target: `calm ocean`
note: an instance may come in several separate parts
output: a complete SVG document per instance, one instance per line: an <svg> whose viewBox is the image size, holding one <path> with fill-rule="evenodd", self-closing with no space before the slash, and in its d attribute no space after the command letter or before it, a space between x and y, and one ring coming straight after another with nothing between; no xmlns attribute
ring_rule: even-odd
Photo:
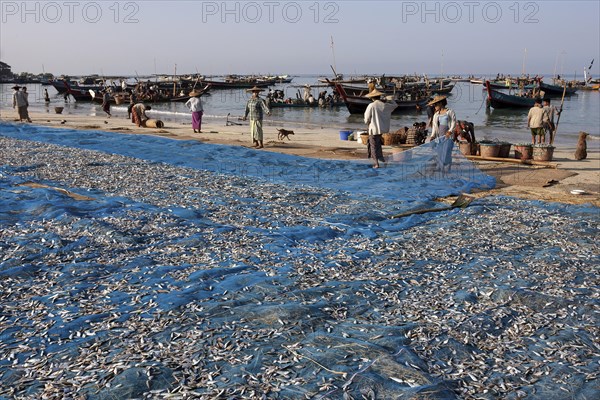
<svg viewBox="0 0 600 400"><path fill-rule="evenodd" d="M485 102L487 95L482 85L476 85L465 82L458 82L448 99L449 105L457 114L457 118L471 121L476 125L476 139L492 139L505 140L513 143L530 141L530 134L526 126L527 110L504 110L486 109ZM593 135L600 134L600 93L596 91L579 91L574 95L565 99L555 144L565 147L574 147L579 131L585 131ZM305 128L364 129L362 115L351 115L344 106L330 109L310 108L303 108L274 109L268 120L273 126L299 130ZM233 120L244 113L245 104L249 96L244 90L213 90L210 95L203 97L206 122L213 123L221 121L224 126L228 113ZM167 122L187 123L190 119L189 112L183 103L161 103L153 105L153 115ZM308 84L313 87L312 91L316 98L319 91L327 90L330 94L330 89L319 83L317 75L295 76L291 83L274 87L283 91L288 98L303 94L303 85ZM43 90L47 88L51 98L51 106L64 104L63 98L57 94L53 86L43 86L39 84L29 84L31 111L50 111L43 101ZM104 115L99 104L83 102L70 102L66 107L64 114ZM426 120L426 112L416 112L393 116L392 130L411 125L415 122ZM5 117L15 112L12 108L11 84L2 84L0 88L0 113ZM122 114L126 113L126 106L112 106L115 113ZM552 100L555 106L560 107L560 97Z"/></svg>

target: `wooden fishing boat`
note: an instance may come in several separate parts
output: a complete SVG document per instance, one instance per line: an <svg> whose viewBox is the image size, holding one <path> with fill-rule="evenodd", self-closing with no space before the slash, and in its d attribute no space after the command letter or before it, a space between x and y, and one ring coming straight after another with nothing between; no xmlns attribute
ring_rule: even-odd
<svg viewBox="0 0 600 400"><path fill-rule="evenodd" d="M181 96L173 97L168 100L171 102L187 102L192 96L186 95L188 96ZM208 84L203 87L203 88L198 91L201 92L200 96L204 96L207 95L212 85Z"/></svg>
<svg viewBox="0 0 600 400"><path fill-rule="evenodd" d="M597 84L593 85L585 85L577 86L578 89L586 91L596 91L600 90L600 84Z"/></svg>
<svg viewBox="0 0 600 400"><path fill-rule="evenodd" d="M367 107L373 101L370 99L363 96L365 95L350 95L347 93L342 85L336 83L335 87L338 92L344 101L345 104L351 114L361 114L365 112ZM397 106L393 113L394 114L404 113L414 111L418 111L424 107L428 101L430 97L419 97L411 99L404 99L404 92L396 92L391 101L395 102Z"/></svg>
<svg viewBox="0 0 600 400"><path fill-rule="evenodd" d="M576 93L578 89L577 87L567 86L565 91L564 86L561 86L544 83L545 82L541 81L539 83L540 90L544 92L546 96L563 96L563 91L567 97Z"/></svg>
<svg viewBox="0 0 600 400"><path fill-rule="evenodd" d="M325 106L319 106L317 102L310 104L303 101L296 102L289 103L281 102L270 102L269 105L270 108L328 108L345 106L345 103L343 101L324 105Z"/></svg>
<svg viewBox="0 0 600 400"><path fill-rule="evenodd" d="M208 80L204 79L199 82L203 85L210 84L212 89L245 89L255 87L265 88L274 84L270 81L261 80L254 77L250 77L233 75L229 75L222 80Z"/></svg>
<svg viewBox="0 0 600 400"><path fill-rule="evenodd" d="M509 85L506 80L502 80L500 81L487 81L485 82L489 82L489 86L494 89L509 89L517 87L518 88L517 84L511 81Z"/></svg>
<svg viewBox="0 0 600 400"><path fill-rule="evenodd" d="M450 94L452 91L455 85L453 84L449 84L441 87L437 86L431 86L430 89L431 93L440 94Z"/></svg>
<svg viewBox="0 0 600 400"><path fill-rule="evenodd" d="M486 81L486 86L488 94L488 101L491 107L500 109L501 108L530 108L534 106L535 100L529 97L525 97L508 94L492 88L489 81Z"/></svg>

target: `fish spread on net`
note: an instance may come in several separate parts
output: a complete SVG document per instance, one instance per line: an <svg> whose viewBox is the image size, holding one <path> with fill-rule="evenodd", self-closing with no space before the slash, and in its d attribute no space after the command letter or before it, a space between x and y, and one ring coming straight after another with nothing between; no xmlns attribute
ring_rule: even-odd
<svg viewBox="0 0 600 400"><path fill-rule="evenodd" d="M258 186L247 178L149 162L117 155L0 137L4 202L22 217L4 212L0 234L0 355L0 395L18 398L262 398L362 398L389 398L423 389L432 398L467 398L532 397L544 393L549 399L576 393L593 393L597 384L597 363L600 359L598 323L597 223L592 212L558 205L541 206L512 198L487 198L458 213L415 217L409 225L382 223L370 216L358 221L348 218L364 208L364 201L337 191L261 182ZM84 195L94 200L77 200L51 188L31 188L16 185L29 179ZM387 206L378 199L369 199L373 208Z"/></svg>

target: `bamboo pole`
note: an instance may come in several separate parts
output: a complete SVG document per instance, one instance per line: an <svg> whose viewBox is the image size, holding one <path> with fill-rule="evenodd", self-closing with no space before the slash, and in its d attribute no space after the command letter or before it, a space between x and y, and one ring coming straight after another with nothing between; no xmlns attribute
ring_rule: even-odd
<svg viewBox="0 0 600 400"><path fill-rule="evenodd" d="M552 168L556 169L558 166L558 164L544 161L528 160L524 160L513 158L488 157L477 156L471 155L466 155L465 157L470 160L477 161L491 161L511 163L520 164L532 165L537 166L542 166L548 168Z"/></svg>
<svg viewBox="0 0 600 400"><path fill-rule="evenodd" d="M566 83L565 81L561 102L561 106L558 114L557 121L554 131L551 134L550 140L550 144L553 144L555 138L559 123L561 114L563 110L564 100L566 92Z"/></svg>

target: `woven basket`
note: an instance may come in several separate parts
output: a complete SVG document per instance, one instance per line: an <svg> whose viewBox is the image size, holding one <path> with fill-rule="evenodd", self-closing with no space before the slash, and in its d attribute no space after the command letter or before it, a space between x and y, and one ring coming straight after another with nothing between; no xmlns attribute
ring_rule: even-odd
<svg viewBox="0 0 600 400"><path fill-rule="evenodd" d="M416 144L416 138L419 134L419 132L413 127L414 128L409 128L406 132L407 137L406 140L406 144Z"/></svg>
<svg viewBox="0 0 600 400"><path fill-rule="evenodd" d="M484 143L480 143L480 153L482 157L494 158L498 157L498 154L500 149L500 145L498 144Z"/></svg>
<svg viewBox="0 0 600 400"><path fill-rule="evenodd" d="M382 137L383 145L390 146L395 144L398 143L399 137L398 135L390 133L386 133L382 135Z"/></svg>
<svg viewBox="0 0 600 400"><path fill-rule="evenodd" d="M360 134L360 139L362 143L362 144L366 145L368 144L368 140L369 136L368 134Z"/></svg>
<svg viewBox="0 0 600 400"><path fill-rule="evenodd" d="M532 156L533 160L538 161L552 161L555 147L551 146L547 147L541 147L533 146L532 149Z"/></svg>
<svg viewBox="0 0 600 400"><path fill-rule="evenodd" d="M503 142L501 142L500 147L498 154L498 157L501 158L509 158L512 145L511 143Z"/></svg>
<svg viewBox="0 0 600 400"><path fill-rule="evenodd" d="M408 132L409 128L408 127L404 127L399 129L394 133L397 135L398 135L398 141L397 143L401 144L405 144L407 141Z"/></svg>
<svg viewBox="0 0 600 400"><path fill-rule="evenodd" d="M459 142L459 146L460 152L464 155L472 155L477 152L476 151L474 144L473 144L469 142Z"/></svg>

